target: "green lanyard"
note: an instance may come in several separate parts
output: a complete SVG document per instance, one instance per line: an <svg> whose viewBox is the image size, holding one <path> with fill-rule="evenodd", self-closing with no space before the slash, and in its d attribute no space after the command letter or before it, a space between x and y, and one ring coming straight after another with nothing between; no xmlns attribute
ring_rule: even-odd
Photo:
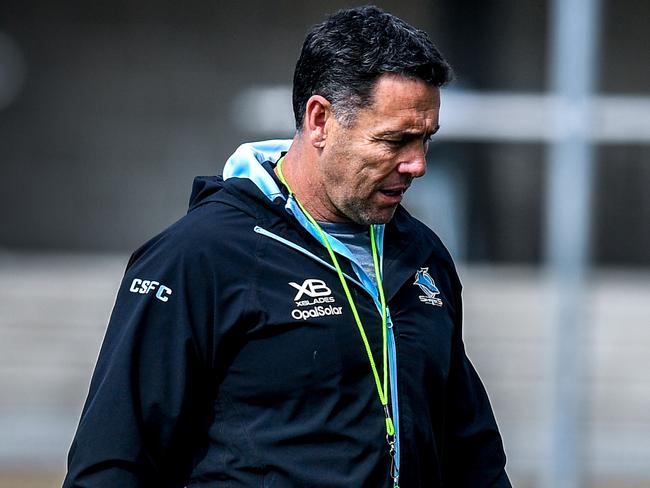
<svg viewBox="0 0 650 488"><path fill-rule="evenodd" d="M386 429L389 446L393 449L393 439L395 431L388 405L388 391L387 328L387 312L384 293L379 269L378 256L375 240L373 225L370 225L370 238L376 281L381 303L382 339L383 386L377 369L366 333L353 300L340 265L325 233L316 221L296 197L284 176L282 170L283 157L277 162L277 175L293 197L308 220L317 230L329 254L340 280L362 339L373 374L379 398L385 414Z"/></svg>

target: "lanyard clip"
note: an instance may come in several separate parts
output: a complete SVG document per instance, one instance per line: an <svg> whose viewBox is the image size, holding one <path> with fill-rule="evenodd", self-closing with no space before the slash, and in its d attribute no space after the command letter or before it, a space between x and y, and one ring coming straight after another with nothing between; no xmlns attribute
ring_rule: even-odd
<svg viewBox="0 0 650 488"><path fill-rule="evenodd" d="M388 405L387 404L383 406L386 420L386 440L389 447L390 465L390 475L393 481L393 488L399 488L398 482L399 478L399 470L396 463L395 434L394 424L393 424Z"/></svg>
<svg viewBox="0 0 650 488"><path fill-rule="evenodd" d="M395 445L394 438L389 443L390 468L390 475L393 481L393 488L399 488L398 484L399 478L399 469L397 468L395 455L396 455Z"/></svg>

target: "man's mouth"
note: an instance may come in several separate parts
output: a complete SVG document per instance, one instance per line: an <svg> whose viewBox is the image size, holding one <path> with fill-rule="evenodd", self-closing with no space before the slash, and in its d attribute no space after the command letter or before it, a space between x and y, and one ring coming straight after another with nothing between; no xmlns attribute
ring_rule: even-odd
<svg viewBox="0 0 650 488"><path fill-rule="evenodd" d="M397 197L401 197L405 192L407 188L408 187L400 187L398 188L384 189L380 189L379 192L387 196L392 198Z"/></svg>

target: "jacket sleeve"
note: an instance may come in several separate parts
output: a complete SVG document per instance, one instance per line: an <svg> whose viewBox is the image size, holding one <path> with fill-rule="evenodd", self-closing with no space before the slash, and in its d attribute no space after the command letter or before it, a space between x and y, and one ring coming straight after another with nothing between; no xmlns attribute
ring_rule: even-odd
<svg viewBox="0 0 650 488"><path fill-rule="evenodd" d="M506 458L501 438L486 391L476 371L466 354L462 337L460 291L457 300L458 319L453 338L451 362L447 396L445 435L444 486L459 488L512 488L505 470Z"/></svg>
<svg viewBox="0 0 650 488"><path fill-rule="evenodd" d="M184 486L194 458L206 436L205 425L211 410L214 341L218 340L212 329L215 318L214 294L215 280L209 264L204 261L199 253L190 253L187 246L177 246L164 236L132 257L121 285L91 382L90 389L68 457L68 471L63 488L82 488L179 487Z"/></svg>

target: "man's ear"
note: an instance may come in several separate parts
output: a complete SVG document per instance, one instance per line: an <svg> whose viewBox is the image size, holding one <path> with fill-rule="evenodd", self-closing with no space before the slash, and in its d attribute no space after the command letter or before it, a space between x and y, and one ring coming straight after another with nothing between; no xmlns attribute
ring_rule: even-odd
<svg viewBox="0 0 650 488"><path fill-rule="evenodd" d="M304 133L313 146L320 149L324 147L327 134L327 122L329 118L333 116L331 109L331 104L325 97L318 95L313 95L308 100L306 104L304 122Z"/></svg>

